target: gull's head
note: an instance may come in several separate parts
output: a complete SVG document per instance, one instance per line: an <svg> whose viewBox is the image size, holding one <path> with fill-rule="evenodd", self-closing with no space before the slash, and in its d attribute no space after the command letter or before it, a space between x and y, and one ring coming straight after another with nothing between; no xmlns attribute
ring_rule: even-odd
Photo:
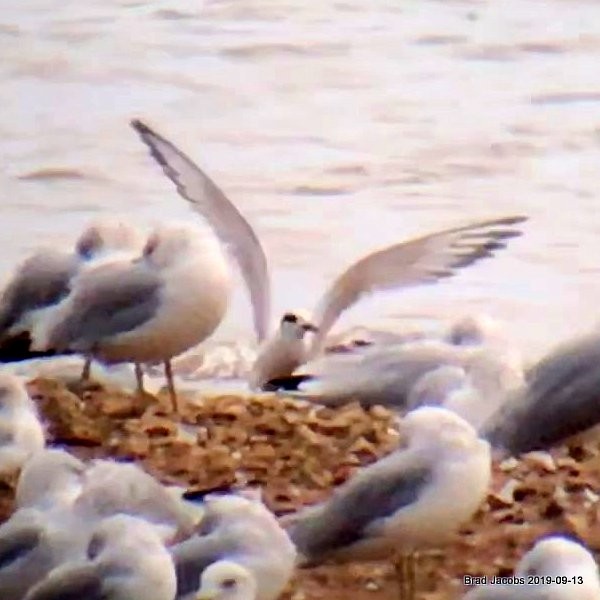
<svg viewBox="0 0 600 600"><path fill-rule="evenodd" d="M280 334L283 339L292 340L300 340L304 339L305 335L310 332L317 332L318 328L314 325L303 311L296 310L294 311L286 312L282 317L280 323Z"/></svg>
<svg viewBox="0 0 600 600"><path fill-rule="evenodd" d="M447 336L449 342L454 345L461 346L478 346L497 338L502 335L501 327L499 323L489 315L481 314L479 315L470 315L460 319L453 324L450 329Z"/></svg>
<svg viewBox="0 0 600 600"><path fill-rule="evenodd" d="M94 531L87 548L87 558L93 561L108 553L117 555L121 553L125 555L133 553L136 548L143 548L146 553L163 547L161 539L151 524L140 518L125 514L118 514L102 520Z"/></svg>
<svg viewBox="0 0 600 600"><path fill-rule="evenodd" d="M424 446L441 449L441 451L449 450L456 450L461 451L470 449L481 443L486 443L480 440L474 427L452 411L441 407L426 406L414 410L408 413L400 423L400 429L408 438L409 446Z"/></svg>
<svg viewBox="0 0 600 600"><path fill-rule="evenodd" d="M143 259L157 269L167 269L175 265L180 260L197 253L224 262L224 257L220 245L212 233L204 228L182 225L159 226L151 232L142 250Z"/></svg>
<svg viewBox="0 0 600 600"><path fill-rule="evenodd" d="M35 408L22 381L17 377L7 373L0 373L0 411L10 411L22 408Z"/></svg>
<svg viewBox="0 0 600 600"><path fill-rule="evenodd" d="M257 592L257 583L255 577L249 570L237 563L226 560L221 560L212 564L203 571L200 580L200 588L195 596L195 600L254 600Z"/></svg>
<svg viewBox="0 0 600 600"><path fill-rule="evenodd" d="M467 375L464 369L460 367L447 365L431 371L422 376L411 389L408 398L407 403L407 407L432 406L443 405L450 395L464 387L468 381Z"/></svg>
<svg viewBox="0 0 600 600"><path fill-rule="evenodd" d="M16 503L19 508L45 505L70 504L80 495L83 485L86 467L82 461L62 450L44 449L32 455L25 465L20 475L16 491Z"/></svg>
<svg viewBox="0 0 600 600"><path fill-rule="evenodd" d="M584 546L575 541L559 535L555 535L540 540L535 545L521 560L515 572L516 576L525 577L529 575L546 576L583 576L584 583L588 582L599 586L598 573L598 568L592 555Z"/></svg>
<svg viewBox="0 0 600 600"><path fill-rule="evenodd" d="M143 239L140 232L132 226L123 222L105 219L92 222L82 233L77 240L75 247L77 254L82 258L86 260L96 258L106 252L134 250L142 245Z"/></svg>

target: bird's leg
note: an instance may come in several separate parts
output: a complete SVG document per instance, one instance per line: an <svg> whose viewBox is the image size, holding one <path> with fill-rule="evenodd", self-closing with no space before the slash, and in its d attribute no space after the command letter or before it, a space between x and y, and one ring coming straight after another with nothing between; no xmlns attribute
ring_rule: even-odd
<svg viewBox="0 0 600 600"><path fill-rule="evenodd" d="M91 366L92 360L90 357L86 357L85 360L81 376L80 383L80 384L84 384L88 382L90 378L91 374Z"/></svg>
<svg viewBox="0 0 600 600"><path fill-rule="evenodd" d="M394 567L398 584L400 600L414 600L416 591L415 555L411 552L405 553L399 552L394 559Z"/></svg>
<svg viewBox="0 0 600 600"><path fill-rule="evenodd" d="M143 379L143 370L141 364L135 362L135 374L137 386L137 391L140 396L143 396L145 393Z"/></svg>
<svg viewBox="0 0 600 600"><path fill-rule="evenodd" d="M164 363L167 382L169 394L171 400L174 413L178 414L178 402L173 377L172 367L171 362L168 360L164 362Z"/></svg>

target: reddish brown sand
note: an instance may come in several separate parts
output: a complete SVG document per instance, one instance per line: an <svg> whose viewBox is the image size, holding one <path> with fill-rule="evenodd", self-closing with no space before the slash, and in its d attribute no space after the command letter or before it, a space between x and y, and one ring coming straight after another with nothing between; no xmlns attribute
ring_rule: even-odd
<svg viewBox="0 0 600 600"><path fill-rule="evenodd" d="M242 398L235 396L210 397L184 404L179 417L171 415L167 398L137 398L113 389L94 387L70 391L54 380L36 379L28 385L47 422L50 442L64 445L81 457L108 456L134 459L163 482L183 484L192 489L205 489L225 485L261 485L265 501L274 512L283 513L327 497L332 487L346 480L357 467L374 461L400 444L390 413L380 407L366 411L355 405L336 410L299 405L293 401L265 396ZM431 555L421 556L418 599L424 600L453 600L462 597L464 575L509 574L515 563L538 536L546 532L568 532L577 535L595 551L600 552L600 443L574 442L552 451L552 459L531 455L494 464L493 489L483 507L452 544ZM397 600L398 590L395 572L389 563L325 566L299 572L284 596L296 600L322 598L364 600ZM7 481L0 486L0 510L5 517L11 513L13 482Z"/></svg>

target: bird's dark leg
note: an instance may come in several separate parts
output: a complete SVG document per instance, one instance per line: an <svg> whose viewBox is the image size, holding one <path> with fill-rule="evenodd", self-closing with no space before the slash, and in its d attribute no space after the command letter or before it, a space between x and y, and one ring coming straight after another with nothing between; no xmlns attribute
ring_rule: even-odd
<svg viewBox="0 0 600 600"><path fill-rule="evenodd" d="M86 357L85 360L81 376L80 383L83 384L87 383L89 381L91 374L91 366L92 360L90 357Z"/></svg>
<svg viewBox="0 0 600 600"><path fill-rule="evenodd" d="M164 363L167 382L169 394L171 400L174 413L178 414L178 401L174 383L171 361L167 360Z"/></svg>
<svg viewBox="0 0 600 600"><path fill-rule="evenodd" d="M141 364L135 362L135 374L137 386L137 391L140 396L145 394L143 378L144 373Z"/></svg>
<svg viewBox="0 0 600 600"><path fill-rule="evenodd" d="M393 564L395 570L399 593L399 600L414 600L416 592L416 569L415 554L411 552L400 552L394 557Z"/></svg>

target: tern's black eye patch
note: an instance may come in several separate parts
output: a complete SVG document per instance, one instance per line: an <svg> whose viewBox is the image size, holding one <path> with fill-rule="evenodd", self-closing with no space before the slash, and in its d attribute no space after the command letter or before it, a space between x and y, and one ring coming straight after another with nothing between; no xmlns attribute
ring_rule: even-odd
<svg viewBox="0 0 600 600"><path fill-rule="evenodd" d="M282 322L297 323L298 321L298 316L292 313L285 313L282 318Z"/></svg>

